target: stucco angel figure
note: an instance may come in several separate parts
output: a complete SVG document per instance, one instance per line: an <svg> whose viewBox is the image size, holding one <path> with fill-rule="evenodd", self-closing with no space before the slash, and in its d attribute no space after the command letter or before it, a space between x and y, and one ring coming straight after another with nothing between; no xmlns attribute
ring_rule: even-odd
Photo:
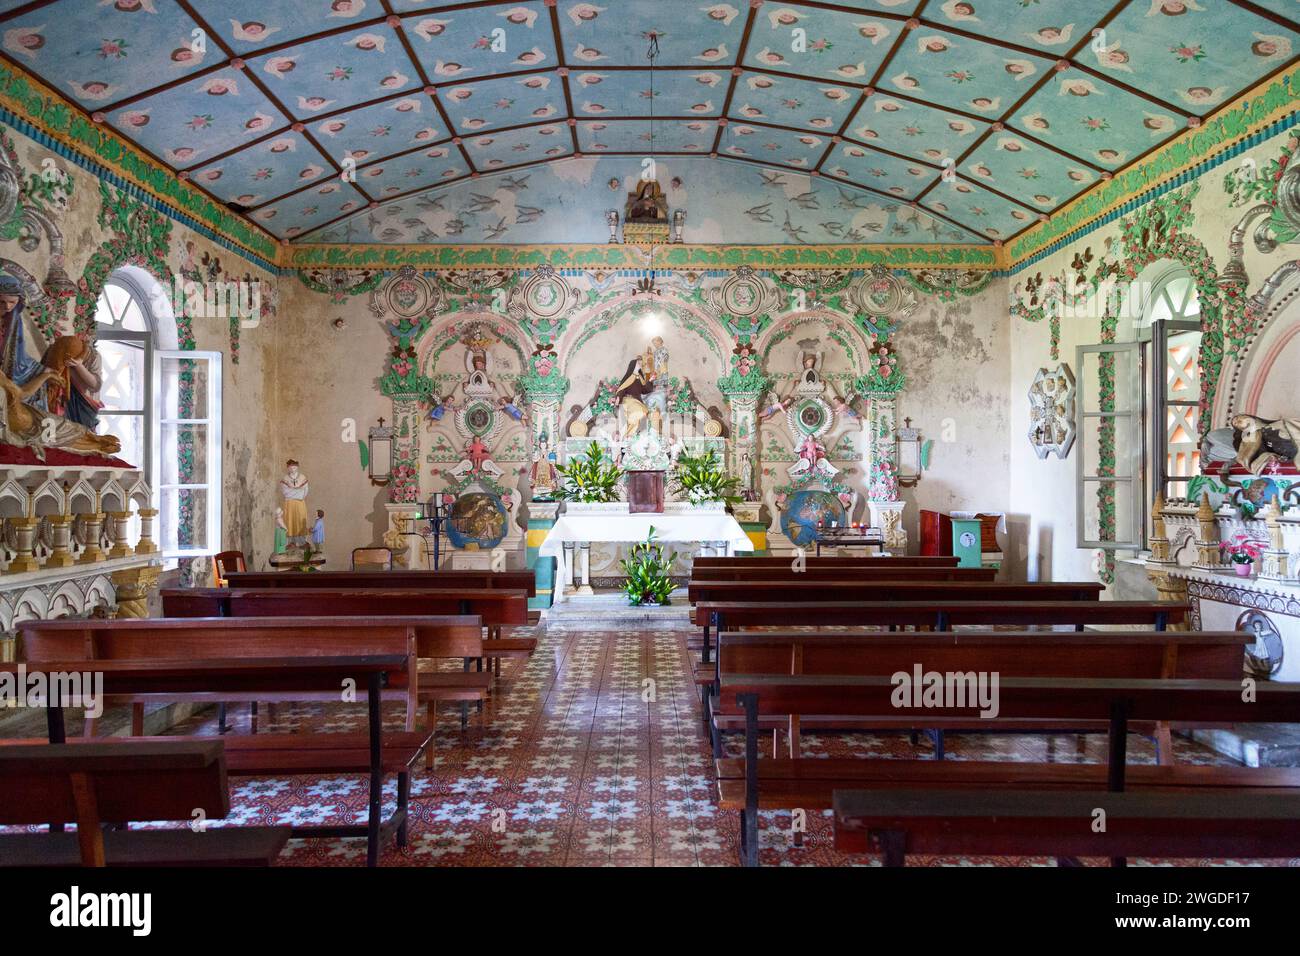
<svg viewBox="0 0 1300 956"><path fill-rule="evenodd" d="M824 446L815 439L811 434L803 439L797 451L798 459L790 468L788 474L792 479L810 473L816 473L828 477L835 475L839 469L832 465L827 458Z"/></svg>
<svg viewBox="0 0 1300 956"><path fill-rule="evenodd" d="M97 435L83 425L55 415L28 402L29 398L42 389L57 373L47 368L20 385L0 371L0 387L5 393L4 419L0 426L0 440L13 445L31 448L38 458L43 461L46 449L59 449L81 455L99 455L110 456L118 453L121 448L120 440L114 435Z"/></svg>
<svg viewBox="0 0 1300 956"><path fill-rule="evenodd" d="M504 473L492 460L490 456L490 450L487 446L478 436L474 436L466 445L464 449L465 457L454 468L450 469L450 474L459 481L468 474L481 473L500 479Z"/></svg>

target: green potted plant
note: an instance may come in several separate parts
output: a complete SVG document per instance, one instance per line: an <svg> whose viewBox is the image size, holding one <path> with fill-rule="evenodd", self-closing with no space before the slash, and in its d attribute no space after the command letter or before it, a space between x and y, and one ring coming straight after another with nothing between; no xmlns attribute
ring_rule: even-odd
<svg viewBox="0 0 1300 956"><path fill-rule="evenodd" d="M646 540L633 545L628 556L621 561L622 570L627 577L623 587L632 606L664 606L669 604L669 597L675 586L670 576L672 558L664 556L663 546L654 542L655 530L652 525Z"/></svg>
<svg viewBox="0 0 1300 956"><path fill-rule="evenodd" d="M715 450L711 449L697 455L692 455L684 451L677 457L673 472L673 492L675 496L697 507L712 505L721 506L718 510L741 501L739 493L740 479L727 475Z"/></svg>
<svg viewBox="0 0 1300 956"><path fill-rule="evenodd" d="M560 478L554 493L555 500L581 504L606 504L618 501L618 485L623 476L623 470L611 459L606 457L599 444L593 441L585 455L573 458L565 465L555 466Z"/></svg>

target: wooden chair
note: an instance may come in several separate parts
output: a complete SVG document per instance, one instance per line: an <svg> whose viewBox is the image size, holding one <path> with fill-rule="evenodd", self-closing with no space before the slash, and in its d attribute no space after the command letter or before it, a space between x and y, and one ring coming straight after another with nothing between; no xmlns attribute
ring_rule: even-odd
<svg viewBox="0 0 1300 956"><path fill-rule="evenodd" d="M384 547L362 547L353 549L351 556L351 570L374 570L391 571L393 567L393 553L391 549Z"/></svg>
<svg viewBox="0 0 1300 956"><path fill-rule="evenodd" d="M242 552L235 550L228 550L212 555L212 565L213 587L227 587L227 575L232 572L245 572L247 568L245 558Z"/></svg>

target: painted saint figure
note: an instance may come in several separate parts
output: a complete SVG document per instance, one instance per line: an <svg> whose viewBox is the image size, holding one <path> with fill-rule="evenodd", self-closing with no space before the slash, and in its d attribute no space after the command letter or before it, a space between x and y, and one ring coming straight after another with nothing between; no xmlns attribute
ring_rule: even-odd
<svg viewBox="0 0 1300 956"><path fill-rule="evenodd" d="M305 501L309 491L308 478L299 471L299 461L289 459L286 463L286 473L280 480L280 488L284 503L283 508L286 533L290 546L301 546L308 534L307 515Z"/></svg>

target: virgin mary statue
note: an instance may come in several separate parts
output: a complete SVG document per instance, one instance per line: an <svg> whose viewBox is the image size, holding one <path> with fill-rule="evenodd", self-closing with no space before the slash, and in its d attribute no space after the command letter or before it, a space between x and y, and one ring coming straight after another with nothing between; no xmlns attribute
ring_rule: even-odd
<svg viewBox="0 0 1300 956"><path fill-rule="evenodd" d="M26 346L26 338L22 313L25 302L25 295L20 281L13 276L0 274L0 372L20 387L45 370L41 362L29 356ZM46 410L46 389L42 388L25 400L27 404Z"/></svg>

